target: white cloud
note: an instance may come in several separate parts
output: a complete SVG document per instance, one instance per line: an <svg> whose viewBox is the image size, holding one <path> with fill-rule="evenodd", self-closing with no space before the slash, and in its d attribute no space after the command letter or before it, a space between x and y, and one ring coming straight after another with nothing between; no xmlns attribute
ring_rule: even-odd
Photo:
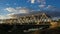
<svg viewBox="0 0 60 34"><path fill-rule="evenodd" d="M16 17L13 15L17 15L15 13L11 13L6 15L9 16L10 18L14 18Z"/></svg>
<svg viewBox="0 0 60 34"><path fill-rule="evenodd" d="M23 13L29 13L30 10L25 7L20 7L12 8L11 7L3 9L9 12L16 13L14 14Z"/></svg>
<svg viewBox="0 0 60 34"><path fill-rule="evenodd" d="M0 19L9 19L13 17L8 16L4 16L0 15Z"/></svg>
<svg viewBox="0 0 60 34"><path fill-rule="evenodd" d="M36 0L31 0L31 3L34 3L35 1Z"/></svg>
<svg viewBox="0 0 60 34"><path fill-rule="evenodd" d="M14 12L17 11L13 8L10 7L8 8L3 9L6 10L10 12Z"/></svg>
<svg viewBox="0 0 60 34"><path fill-rule="evenodd" d="M0 19L7 19L16 18L14 17L13 17L15 13L9 13L11 14L4 15L0 15Z"/></svg>
<svg viewBox="0 0 60 34"><path fill-rule="evenodd" d="M46 1L45 0L41 0L41 4L45 5L46 3Z"/></svg>
<svg viewBox="0 0 60 34"><path fill-rule="evenodd" d="M60 9L60 8L54 7L56 6L48 5L46 8L53 11L59 11Z"/></svg>
<svg viewBox="0 0 60 34"><path fill-rule="evenodd" d="M46 4L46 2L43 2L43 4Z"/></svg>
<svg viewBox="0 0 60 34"><path fill-rule="evenodd" d="M48 4L47 8L53 8L53 6L49 5Z"/></svg>
<svg viewBox="0 0 60 34"><path fill-rule="evenodd" d="M45 0L37 0L38 3L45 3Z"/></svg>
<svg viewBox="0 0 60 34"><path fill-rule="evenodd" d="M46 6L44 5L39 5L40 8L44 8Z"/></svg>
<svg viewBox="0 0 60 34"><path fill-rule="evenodd" d="M13 8L10 7L3 9L9 12L10 12L12 13L5 15L7 16L1 16L2 19L14 18L14 15L19 14L26 14L30 13L31 10L25 7L19 7Z"/></svg>
<svg viewBox="0 0 60 34"><path fill-rule="evenodd" d="M7 14L7 16L10 16L16 14L14 13L10 13L12 14Z"/></svg>
<svg viewBox="0 0 60 34"><path fill-rule="evenodd" d="M29 0L26 2L31 2L33 4L37 2L37 3L46 4L46 1L44 0Z"/></svg>
<svg viewBox="0 0 60 34"><path fill-rule="evenodd" d="M26 2L31 2L33 5L35 2L35 0L29 0Z"/></svg>
<svg viewBox="0 0 60 34"><path fill-rule="evenodd" d="M40 1L42 0L37 0L38 3L42 2Z"/></svg>

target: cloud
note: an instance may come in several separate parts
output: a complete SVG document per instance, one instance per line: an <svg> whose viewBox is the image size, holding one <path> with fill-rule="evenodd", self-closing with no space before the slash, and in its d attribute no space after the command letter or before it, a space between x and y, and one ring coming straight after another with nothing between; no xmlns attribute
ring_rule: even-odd
<svg viewBox="0 0 60 34"><path fill-rule="evenodd" d="M8 19L12 18L12 17L5 15L7 16L4 16L0 15L0 19Z"/></svg>
<svg viewBox="0 0 60 34"><path fill-rule="evenodd" d="M31 3L34 3L35 1L36 0L31 0Z"/></svg>
<svg viewBox="0 0 60 34"><path fill-rule="evenodd" d="M31 2L32 4L36 3L36 2L41 4L42 6L44 4L45 6L46 2L45 0L29 0L26 2Z"/></svg>
<svg viewBox="0 0 60 34"><path fill-rule="evenodd" d="M0 15L0 19L7 19L16 18L14 17L13 17L15 13L9 13L11 14L4 15Z"/></svg>
<svg viewBox="0 0 60 34"><path fill-rule="evenodd" d="M40 8L44 8L46 6L44 5L39 5Z"/></svg>
<svg viewBox="0 0 60 34"><path fill-rule="evenodd" d="M37 0L38 3L42 2L40 1L42 0Z"/></svg>
<svg viewBox="0 0 60 34"><path fill-rule="evenodd" d="M10 12L14 12L17 11L13 8L10 7L8 8L3 9L6 10Z"/></svg>
<svg viewBox="0 0 60 34"><path fill-rule="evenodd" d="M49 5L45 8L55 10L57 9L55 6Z"/></svg>
<svg viewBox="0 0 60 34"><path fill-rule="evenodd" d="M13 16L17 14L26 14L30 13L31 10L25 7L15 7L17 8L7 7L9 8L5 8L4 10L10 12L10 14L8 14L5 16L1 16L2 19L8 19L8 17L11 18L13 17L14 18Z"/></svg>
<svg viewBox="0 0 60 34"><path fill-rule="evenodd" d="M54 6L48 5L47 8L54 8Z"/></svg>
<svg viewBox="0 0 60 34"><path fill-rule="evenodd" d="M24 7L20 7L12 8L11 7L3 9L9 12L17 14L20 13L29 13L30 10L28 8Z"/></svg>
<svg viewBox="0 0 60 34"><path fill-rule="evenodd" d="M29 0L26 2L31 2L33 5L35 2L35 0Z"/></svg>
<svg viewBox="0 0 60 34"><path fill-rule="evenodd" d="M45 8L48 10L53 11L60 11L60 8L54 7L56 6L49 5Z"/></svg>
<svg viewBox="0 0 60 34"><path fill-rule="evenodd" d="M15 18L14 14L15 15L17 14L14 13L11 13L9 14L6 15L12 18Z"/></svg>
<svg viewBox="0 0 60 34"><path fill-rule="evenodd" d="M11 13L9 14L6 15L9 16L16 14L14 13Z"/></svg>

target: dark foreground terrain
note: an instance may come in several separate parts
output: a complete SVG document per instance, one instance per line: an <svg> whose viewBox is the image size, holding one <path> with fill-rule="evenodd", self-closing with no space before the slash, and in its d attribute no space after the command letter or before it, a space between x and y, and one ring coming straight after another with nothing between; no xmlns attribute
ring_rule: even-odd
<svg viewBox="0 0 60 34"><path fill-rule="evenodd" d="M44 25L43 28L44 26L45 28L33 31L25 32L22 31L24 30L28 30L28 29L33 27L34 28L38 27L39 28L37 25L36 27L32 25L32 26L27 25L29 26L26 25L25 27L23 24L23 28L20 24L20 26L18 25L19 26L13 25L15 26L11 26L7 25L9 26L5 25L0 25L0 34L60 34L60 27L58 27L53 29L49 29L48 30L49 26L45 27ZM40 25L40 27L41 27L41 26Z"/></svg>

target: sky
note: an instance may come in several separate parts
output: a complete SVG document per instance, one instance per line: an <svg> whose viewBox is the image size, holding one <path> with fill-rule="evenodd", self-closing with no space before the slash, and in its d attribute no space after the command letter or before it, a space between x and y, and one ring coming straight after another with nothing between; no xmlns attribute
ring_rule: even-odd
<svg viewBox="0 0 60 34"><path fill-rule="evenodd" d="M43 9L44 8L51 8L53 6L59 8L60 8L60 0L0 0L0 18L2 18L6 15L8 15L20 13L27 11L29 11L27 8L38 11L39 10ZM21 9L21 8L25 8L25 9ZM28 10L25 10L26 8Z"/></svg>

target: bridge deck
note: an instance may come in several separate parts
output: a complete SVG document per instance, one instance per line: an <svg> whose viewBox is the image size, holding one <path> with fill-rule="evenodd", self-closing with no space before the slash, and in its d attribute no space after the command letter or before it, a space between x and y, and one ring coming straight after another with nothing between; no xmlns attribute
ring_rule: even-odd
<svg viewBox="0 0 60 34"><path fill-rule="evenodd" d="M25 25L12 25L0 24L0 30L6 31L11 30L17 30L15 29L20 30L26 30L34 28L41 28L41 27L45 28L49 28L49 25L31 25L33 24Z"/></svg>

